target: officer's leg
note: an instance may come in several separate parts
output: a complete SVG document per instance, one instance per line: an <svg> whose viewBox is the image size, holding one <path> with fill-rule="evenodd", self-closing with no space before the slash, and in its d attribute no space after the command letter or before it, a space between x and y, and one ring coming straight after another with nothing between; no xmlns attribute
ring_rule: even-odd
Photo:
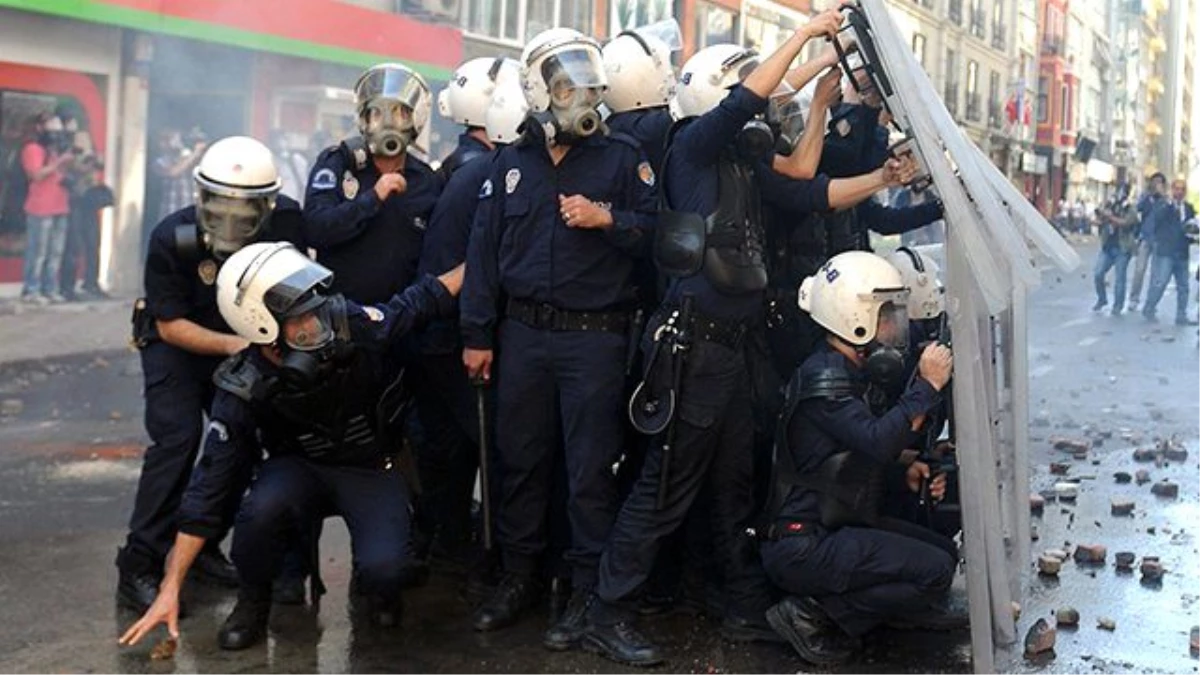
<svg viewBox="0 0 1200 675"><path fill-rule="evenodd" d="M1146 242L1139 242L1136 249L1133 273L1132 285L1129 296L1129 305L1131 310L1136 309L1141 295L1144 278L1146 273L1150 256L1149 251L1150 245Z"/></svg>
<svg viewBox="0 0 1200 675"><path fill-rule="evenodd" d="M1119 251L1115 253L1114 284L1114 299L1112 309L1114 315L1120 314L1124 309L1126 301L1127 276L1130 259L1130 253L1123 251Z"/></svg>
<svg viewBox="0 0 1200 675"><path fill-rule="evenodd" d="M409 510L409 491L402 475L396 466L385 469L346 467L324 467L319 471L323 481L332 494L335 511L343 516L350 534L354 569L362 589L371 603L372 619L385 627L395 625L399 618L402 564L407 554L410 527Z"/></svg>
<svg viewBox="0 0 1200 675"><path fill-rule="evenodd" d="M145 426L152 443L145 451L126 544L117 558L123 576L161 575L163 563L175 537L175 514L195 460L202 433L202 416L207 404L207 383L198 381L194 360L200 358L158 340L141 350L145 403Z"/></svg>
<svg viewBox="0 0 1200 675"><path fill-rule="evenodd" d="M519 322L507 320L501 324L496 375L497 397L497 447L502 479L500 508L496 521L496 532L506 576L491 598L475 613L474 622L476 630L493 630L511 624L520 612L532 605L537 595L534 579L538 561L546 546L545 518L556 433L556 393L549 360L549 332L536 330Z"/></svg>
<svg viewBox="0 0 1200 675"><path fill-rule="evenodd" d="M1171 262L1168 257L1155 254L1151 264L1149 285L1142 313L1147 318L1153 318L1158 304L1171 277Z"/></svg>
<svg viewBox="0 0 1200 675"><path fill-rule="evenodd" d="M1093 272L1093 278L1097 301L1093 309L1095 310L1107 305L1107 298L1105 277L1109 269L1113 266L1115 253L1102 248L1097 257Z"/></svg>
<svg viewBox="0 0 1200 675"><path fill-rule="evenodd" d="M308 525L315 511L324 510L328 497L312 465L298 457L271 457L260 467L254 482L241 504L234 530L232 553L238 571L240 586L237 604L218 632L218 643L223 649L236 650L250 647L265 637L271 602L271 583L278 573L287 544L295 541L297 532Z"/></svg>
<svg viewBox="0 0 1200 675"><path fill-rule="evenodd" d="M712 465L709 471L713 533L713 549L723 574L727 603L722 632L728 638L738 640L774 638L775 634L766 623L765 612L771 603L770 587L761 566L755 542L745 534L756 511L753 444L753 421L750 408L747 377L743 375L738 381L726 408Z"/></svg>
<svg viewBox="0 0 1200 675"><path fill-rule="evenodd" d="M1186 323L1187 316L1189 293L1188 258L1186 254L1182 257L1173 257L1171 263L1171 269L1176 291L1176 323Z"/></svg>

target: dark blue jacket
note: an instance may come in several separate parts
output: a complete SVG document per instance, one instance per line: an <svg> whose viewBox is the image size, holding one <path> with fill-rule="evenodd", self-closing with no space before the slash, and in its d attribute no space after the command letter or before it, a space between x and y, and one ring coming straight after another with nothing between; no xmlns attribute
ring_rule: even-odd
<svg viewBox="0 0 1200 675"><path fill-rule="evenodd" d="M502 312L500 297L550 304L560 309L579 311L606 310L631 306L635 297L631 279L635 258L646 253L654 217L653 173L634 143L596 134L569 150L557 167L551 161L540 126L527 124L524 136L517 143L499 150L479 194L480 198L470 241L461 307L463 345L478 349L492 349L498 320ZM610 208L614 223L608 231L572 228L563 223L558 198L577 194Z"/></svg>
<svg viewBox="0 0 1200 675"><path fill-rule="evenodd" d="M671 140L664 184L671 210L696 213L706 218L718 210L718 164L746 122L765 109L767 101L740 85L736 85L714 110L680 124ZM794 180L775 173L764 161L755 166L755 179L764 205L799 213L828 210L828 178L820 175L809 181ZM708 315L741 321L754 319L761 312L763 300L762 292L729 295L716 290L701 272L686 278L672 281L667 292L667 304L678 303L684 292L694 295L696 310Z"/></svg>
<svg viewBox="0 0 1200 675"><path fill-rule="evenodd" d="M492 150L487 144L466 132L459 134L458 144L452 153L443 160L437 171L438 175L444 183L448 182L458 170L475 159L488 154Z"/></svg>
<svg viewBox="0 0 1200 675"><path fill-rule="evenodd" d="M209 539L220 534L225 515L233 512L249 484L253 469L262 457L263 450L272 455L279 448L261 447L260 433L264 428L287 429L295 426L272 409L269 400L254 405L227 390L217 389L209 415L209 425L200 460L192 474L182 499L178 514L180 532ZM399 362L385 357L393 351L389 347L407 333L430 318L452 311L453 299L442 284L433 278L426 277L383 305L376 305L374 318L358 305L348 302L347 307L352 339L357 349L383 355L382 367L364 370L372 380L368 385L379 394L355 396L358 401L376 401L400 373ZM231 358L250 358L266 378L277 372L277 367L265 358L257 346L251 345L248 352ZM371 411L342 411L346 418Z"/></svg>
<svg viewBox="0 0 1200 675"><path fill-rule="evenodd" d="M182 257L177 251L175 241L176 228L180 226L194 226L198 223L194 206L189 206L164 218L151 233L144 272L144 286L148 311L157 320L187 319L211 330L226 333L232 332L220 314L216 303L215 266L211 256L204 254L192 259ZM260 236L258 241L288 241L303 249L304 245L301 237L302 223L300 207L296 201L284 195L279 195L267 226ZM201 275L201 265L207 261L206 271L211 270L210 275Z"/></svg>
<svg viewBox="0 0 1200 675"><path fill-rule="evenodd" d="M305 234L308 245L317 251L317 260L334 272L333 290L357 302L369 304L385 302L415 279L424 233L442 188L442 182L424 162L408 154L402 172L408 186L403 194L392 194L382 204L373 189L381 174L370 161L363 170L355 172L338 145L321 152L311 172L304 209Z"/></svg>
<svg viewBox="0 0 1200 675"><path fill-rule="evenodd" d="M847 451L867 456L881 464L894 462L903 450L918 447L922 435L911 430L911 420L934 409L941 403L941 395L923 378L915 377L894 406L880 416L875 416L863 397L849 397L838 400L815 399L801 402L789 423L787 442L797 473L811 476L825 460L837 453ZM850 360L826 344L808 358L799 369L801 378L813 377L822 371L835 368L845 369L862 389L866 388L866 374ZM780 516L790 519L811 522L820 521L817 492L807 487L791 487Z"/></svg>
<svg viewBox="0 0 1200 675"><path fill-rule="evenodd" d="M1190 242L1183 227L1185 222L1196 217L1196 209L1186 201L1176 202L1168 197L1155 204L1149 213L1147 219L1152 225L1154 249L1156 255L1187 259Z"/></svg>
<svg viewBox="0 0 1200 675"><path fill-rule="evenodd" d="M611 132L624 134L636 139L655 172L661 172L668 132L672 124L672 119L666 107L628 111L612 114L605 121Z"/></svg>
<svg viewBox="0 0 1200 675"><path fill-rule="evenodd" d="M841 103L833 109L823 145L818 171L833 178L850 177L873 171L883 165L887 158L888 148L888 134L886 129L879 124L880 109L860 104Z"/></svg>
<svg viewBox="0 0 1200 675"><path fill-rule="evenodd" d="M447 184L434 210L425 238L418 270L420 274L438 275L450 270L466 260L472 225L479 202L480 187L492 171L494 155L490 150L487 155L474 159L455 171ZM461 348L460 325L456 316L435 319L419 335L419 351L424 354L453 354Z"/></svg>

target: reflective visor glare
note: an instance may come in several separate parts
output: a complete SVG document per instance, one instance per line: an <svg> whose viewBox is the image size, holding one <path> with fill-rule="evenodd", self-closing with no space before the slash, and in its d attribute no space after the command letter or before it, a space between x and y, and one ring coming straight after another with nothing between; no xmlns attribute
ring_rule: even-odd
<svg viewBox="0 0 1200 675"><path fill-rule="evenodd" d="M310 264L303 267L272 286L264 295L264 302L272 313L279 315L285 315L292 311L297 302L301 300L302 296L309 297L315 290L319 290L328 284L331 274L327 269L316 264Z"/></svg>
<svg viewBox="0 0 1200 675"><path fill-rule="evenodd" d="M359 84L356 90L359 101L364 103L378 98L389 99L415 110L425 94L425 89L417 78L412 73L395 68L382 68L368 74Z"/></svg>
<svg viewBox="0 0 1200 675"><path fill-rule="evenodd" d="M557 88L567 87L573 89L595 87L603 87L605 83L603 76L603 66L594 50L579 47L562 51L546 58L541 67L543 80L552 92Z"/></svg>
<svg viewBox="0 0 1200 675"><path fill-rule="evenodd" d="M298 316L285 319L283 329L285 343L293 349L300 351L309 351L317 349L328 343L334 334L327 318L326 313L318 310L304 313Z"/></svg>
<svg viewBox="0 0 1200 675"><path fill-rule="evenodd" d="M876 340L882 344L898 348L903 348L907 345L909 330L907 305L898 303L888 302L881 306Z"/></svg>

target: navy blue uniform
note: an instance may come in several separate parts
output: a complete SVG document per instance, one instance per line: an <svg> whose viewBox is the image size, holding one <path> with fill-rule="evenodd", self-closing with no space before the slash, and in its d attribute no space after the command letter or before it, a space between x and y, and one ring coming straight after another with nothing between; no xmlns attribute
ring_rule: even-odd
<svg viewBox="0 0 1200 675"><path fill-rule="evenodd" d="M445 158L439 167L437 173L444 183L448 182L458 170L475 159L487 155L492 150L487 144L472 135L467 131L459 135L458 144L453 152Z"/></svg>
<svg viewBox="0 0 1200 675"><path fill-rule="evenodd" d="M408 184L405 193L389 195L381 204L373 189L381 174L370 160L362 170L356 171L339 145L322 151L314 166L309 179L304 210L305 237L308 245L316 250L317 260L334 272L333 290L355 301L368 304L384 302L409 285L415 278L425 230L442 189L442 181L425 163L407 153L402 173Z"/></svg>
<svg viewBox="0 0 1200 675"><path fill-rule="evenodd" d="M764 566L774 583L793 595L814 596L839 627L851 636L861 636L885 621L931 610L950 586L957 561L951 552L953 544L924 529L888 518L888 530L851 526L829 529L822 527L818 492L806 487L792 486L784 498L775 530L789 534L763 544L761 551ZM788 424L787 445L797 475L815 475L820 464L837 452L849 451L883 465L894 464L903 450L921 446L920 434L911 430L912 419L935 410L942 397L925 379L918 377L906 388L893 407L877 417L862 396L815 398L799 402ZM831 370L845 371L857 392L866 390L866 375L843 355L826 345L807 359L798 372L803 380Z"/></svg>
<svg viewBox="0 0 1200 675"><path fill-rule="evenodd" d="M661 170L666 148L667 136L673 121L666 106L658 108L636 110L614 113L604 121L612 133L621 133L633 138L640 144L643 152L653 168L657 172Z"/></svg>
<svg viewBox="0 0 1200 675"><path fill-rule="evenodd" d="M880 109L861 104L851 104L841 103L833 109L828 126L828 133L823 143L821 159L817 170L834 178L844 178L871 172L884 164L888 156L888 130L879 124Z"/></svg>
<svg viewBox="0 0 1200 675"><path fill-rule="evenodd" d="M439 543L453 554L461 554L470 534L470 512L478 455L478 424L476 399L461 360L462 348L458 318L454 316L432 320L416 337L420 357L409 371L410 385L415 394L422 435L418 458L423 487L418 525L425 534L440 530ZM455 170L435 208L425 238L418 270L422 274L442 274L465 261L480 188L491 172L492 154L484 148L485 155L475 157ZM463 142L471 141L483 147L479 141L464 135Z"/></svg>
<svg viewBox="0 0 1200 675"><path fill-rule="evenodd" d="M652 191L653 173L634 145L596 135L571 148L557 166L551 160L539 127L532 125L522 140L498 151L489 178L484 182L470 243L461 314L463 345L476 349L496 349L497 443L503 481L496 531L508 572L530 576L546 543L544 522L551 478L552 459L561 424L570 492L569 511L573 542L567 557L574 565L574 581L579 589L594 584L595 566L616 510L616 491L611 469L622 447L622 396L629 310L635 298L631 277L635 259L647 247L654 206ZM614 225L607 230L569 228L560 215L559 196L581 195L611 210Z"/></svg>
<svg viewBox="0 0 1200 675"><path fill-rule="evenodd" d="M127 541L118 558L118 567L132 574L160 574L165 557L173 543L176 529L175 515L200 445L203 420L213 398L212 375L222 357L197 355L153 337L140 351L144 380L145 424L151 443L144 456ZM180 256L175 247L176 227L197 225L194 205L167 216L151 233L145 271L146 310L156 321L187 319L207 329L224 333L233 333L219 313L216 300L217 262L206 256L189 259ZM260 241L289 241L302 246L300 206L293 200L281 194Z"/></svg>
<svg viewBox="0 0 1200 675"><path fill-rule="evenodd" d="M592 618L601 623L614 623L628 619L633 596L649 577L660 546L683 522L698 494L707 486L712 497L713 549L725 580L729 615L763 623L762 613L770 603L769 587L744 531L754 513L751 394L743 339L747 330L761 315L764 294L760 291L731 294L717 290L703 273L671 282L665 305L677 305L684 292L693 294L695 311L725 324L724 339L706 339L698 334L684 365L665 509L656 508L662 465L661 441L651 445L641 474L621 510L599 567L598 604ZM766 108L766 100L739 85L713 110L678 127L668 153L664 186L671 208L707 216L718 209L718 164L744 123ZM796 182L773 173L763 160L754 167L754 180L764 201L801 211L827 209L828 178ZM651 348L651 337L665 318L662 311L649 324L643 340L643 353Z"/></svg>
<svg viewBox="0 0 1200 675"><path fill-rule="evenodd" d="M435 278L427 277L381 306L373 318L357 305L347 302L347 316L355 352L350 361L305 393L286 386L264 387L272 393L243 395L220 388L214 399L203 454L188 486L179 511L180 531L207 539L220 535L223 515L240 504L231 554L244 587L268 588L278 572L288 541L307 530L313 520L331 514L343 516L351 536L354 567L365 590L390 600L398 596L409 532L408 489L393 457L395 444L388 441L377 409L384 392L401 372L391 344L433 315L452 312L453 298ZM235 357L261 374L259 382L270 383L279 370L255 346ZM299 410L290 408L297 392L302 396ZM265 448L268 458L259 465Z"/></svg>

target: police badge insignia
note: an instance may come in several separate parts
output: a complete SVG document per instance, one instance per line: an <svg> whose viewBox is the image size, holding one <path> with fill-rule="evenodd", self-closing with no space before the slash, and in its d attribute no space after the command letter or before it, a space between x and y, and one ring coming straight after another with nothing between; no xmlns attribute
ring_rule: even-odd
<svg viewBox="0 0 1200 675"><path fill-rule="evenodd" d="M314 174L311 183L311 188L315 190L327 190L335 187L335 176L332 170L328 168L322 168Z"/></svg>
<svg viewBox="0 0 1200 675"><path fill-rule="evenodd" d="M342 190L344 195L347 199L352 200L357 196L359 189L359 182L349 170L344 172L342 180Z"/></svg>
<svg viewBox="0 0 1200 675"><path fill-rule="evenodd" d="M217 265L215 261L211 259L206 259L199 264L198 269L198 276L204 284L210 286L214 284L217 274Z"/></svg>
<svg viewBox="0 0 1200 675"><path fill-rule="evenodd" d="M637 168L638 177L647 186L653 187L655 183L655 174L649 162L647 161L642 161Z"/></svg>
<svg viewBox="0 0 1200 675"><path fill-rule="evenodd" d="M489 177L482 185L479 193L478 198L481 199L487 198L491 196L493 191L493 185L491 180Z"/></svg>
<svg viewBox="0 0 1200 675"><path fill-rule="evenodd" d="M506 173L505 180L505 186L506 194L512 194L516 190L521 178L521 171L517 168L512 168Z"/></svg>

